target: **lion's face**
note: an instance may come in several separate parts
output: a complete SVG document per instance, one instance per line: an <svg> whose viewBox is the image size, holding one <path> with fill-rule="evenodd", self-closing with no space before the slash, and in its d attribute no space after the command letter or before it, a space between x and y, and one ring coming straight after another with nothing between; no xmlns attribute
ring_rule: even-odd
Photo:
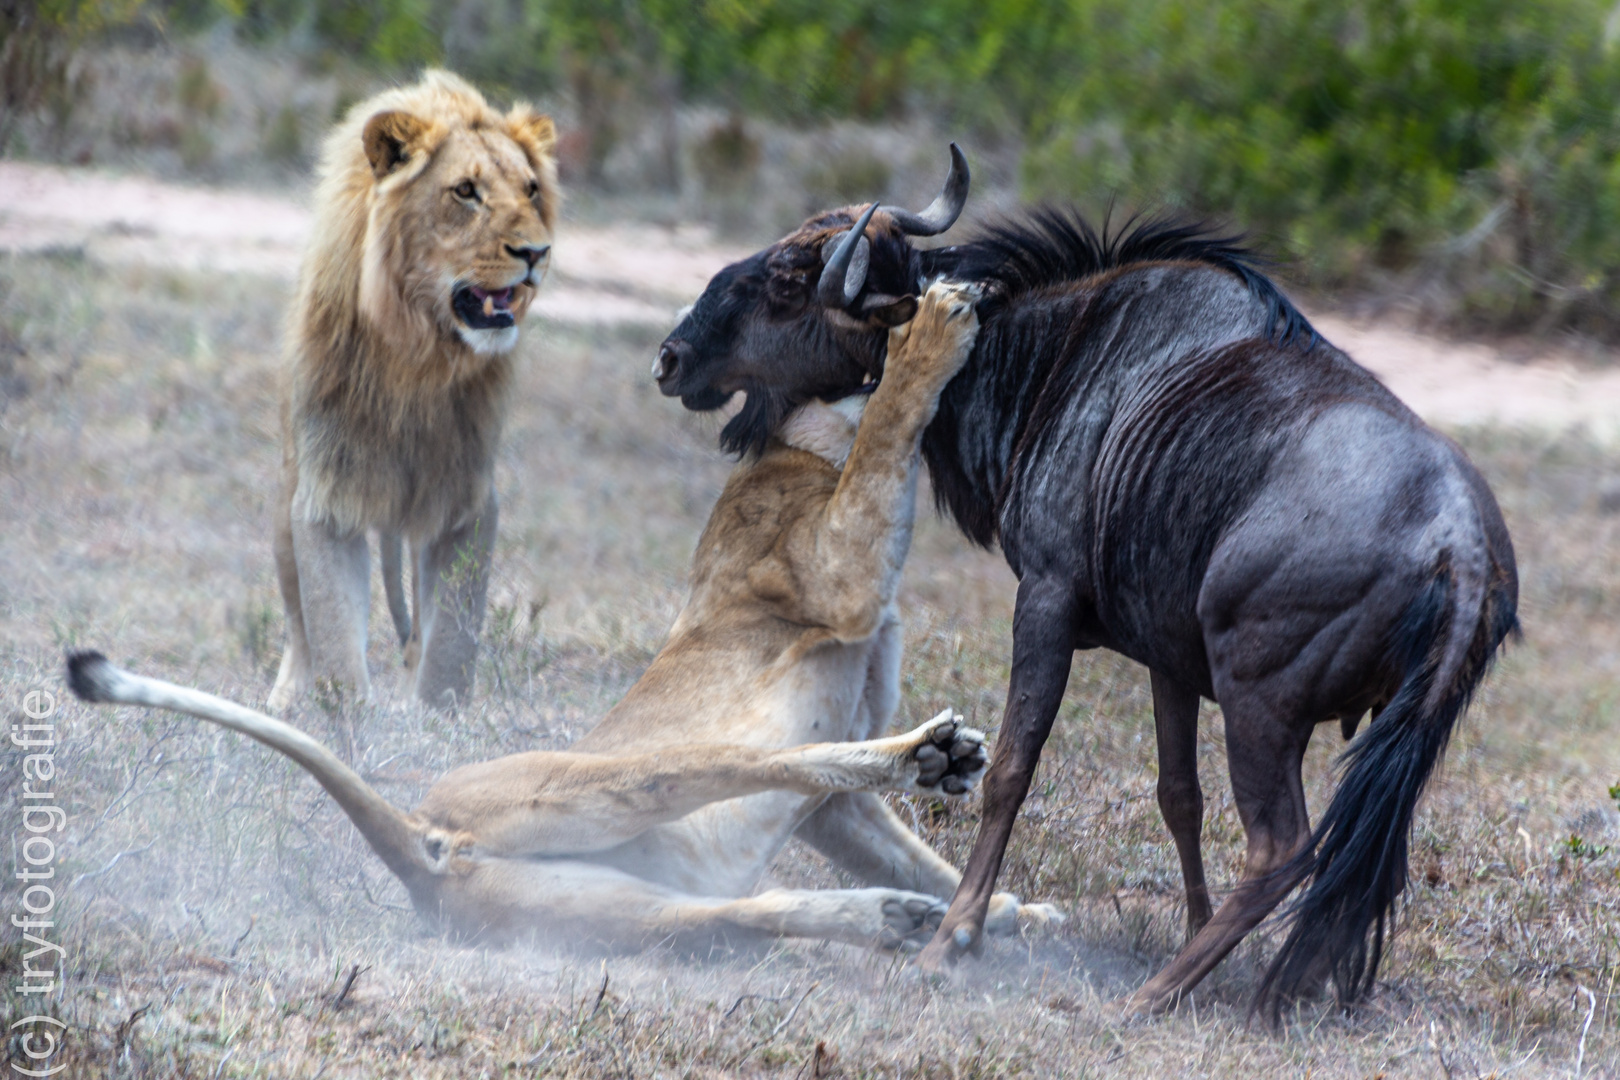
<svg viewBox="0 0 1620 1080"><path fill-rule="evenodd" d="M502 353L516 345L519 325L549 264L557 196L551 152L555 134L550 120L520 107L505 116L489 114L470 124L448 124L398 111L380 112L367 121L362 138L375 178L361 277L361 308L381 329L428 332L463 342L480 355Z"/></svg>

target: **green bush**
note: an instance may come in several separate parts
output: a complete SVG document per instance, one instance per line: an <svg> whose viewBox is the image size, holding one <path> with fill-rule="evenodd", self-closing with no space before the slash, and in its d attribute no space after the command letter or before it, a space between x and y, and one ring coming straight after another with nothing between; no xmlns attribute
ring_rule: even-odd
<svg viewBox="0 0 1620 1080"><path fill-rule="evenodd" d="M975 142L1015 140L1026 148L1022 179L1028 196L1209 214L1255 232L1313 283L1335 288L1417 275L1449 281L1461 315L1514 328L1573 326L1610 336L1620 327L1620 10L1609 0L979 0L459 0L147 0L177 27L227 16L259 38L304 26L323 47L402 69L447 59L467 75L508 92L567 88L590 135L585 176L595 176L628 106L681 98L793 122L829 117L898 118L920 112L946 117ZM64 11L129 6L139 0L50 0Z"/></svg>

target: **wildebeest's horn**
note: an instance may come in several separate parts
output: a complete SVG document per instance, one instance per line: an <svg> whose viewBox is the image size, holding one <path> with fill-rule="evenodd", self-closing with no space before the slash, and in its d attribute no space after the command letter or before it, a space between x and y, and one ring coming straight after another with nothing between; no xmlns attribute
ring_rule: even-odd
<svg viewBox="0 0 1620 1080"><path fill-rule="evenodd" d="M870 256L870 244L863 233L878 208L878 203L872 203L850 230L843 234L825 263L817 291L819 300L826 306L843 309L856 298L865 282Z"/></svg>
<svg viewBox="0 0 1620 1080"><path fill-rule="evenodd" d="M951 170L938 197L925 209L919 213L889 207L887 212L900 230L906 234L917 236L932 236L943 232L953 225L964 208L969 188L970 174L965 157L956 143L950 143Z"/></svg>

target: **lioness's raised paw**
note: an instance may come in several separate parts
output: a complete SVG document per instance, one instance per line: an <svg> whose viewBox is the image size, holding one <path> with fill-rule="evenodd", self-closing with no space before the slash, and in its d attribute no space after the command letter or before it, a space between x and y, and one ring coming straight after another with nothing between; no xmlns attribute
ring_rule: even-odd
<svg viewBox="0 0 1620 1080"><path fill-rule="evenodd" d="M911 734L918 738L912 756L918 773L907 787L917 792L936 795L963 796L972 791L984 774L988 761L983 732L963 726L962 717L947 709Z"/></svg>
<svg viewBox="0 0 1620 1080"><path fill-rule="evenodd" d="M916 315L910 322L891 330L884 378L920 379L941 387L961 369L969 356L979 327L975 308L983 292L976 284L935 279L924 292Z"/></svg>

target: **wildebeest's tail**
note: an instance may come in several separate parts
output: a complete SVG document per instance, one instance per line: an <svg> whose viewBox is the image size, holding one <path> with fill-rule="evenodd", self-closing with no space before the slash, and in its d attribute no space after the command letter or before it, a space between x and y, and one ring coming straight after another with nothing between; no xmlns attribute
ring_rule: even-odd
<svg viewBox="0 0 1620 1080"><path fill-rule="evenodd" d="M374 791L361 777L316 740L288 724L210 694L130 673L117 667L96 651L72 652L68 658L68 682L75 695L88 702L138 705L168 709L198 717L248 736L286 755L311 773L343 809L373 849L408 888L418 908L431 916L433 865L424 846L427 830Z"/></svg>
<svg viewBox="0 0 1620 1080"><path fill-rule="evenodd" d="M1474 574L1458 575L1444 555L1431 580L1408 608L1392 636L1388 656L1402 677L1395 695L1342 757L1342 781L1303 851L1273 876L1281 889L1308 879L1309 887L1288 911L1290 933L1264 978L1253 1005L1276 1021L1283 1006L1327 973L1332 975L1341 1002L1350 1002L1372 987L1395 901L1407 882L1409 837L1416 804L1447 744L1453 729L1504 638L1518 626L1512 586Z"/></svg>

